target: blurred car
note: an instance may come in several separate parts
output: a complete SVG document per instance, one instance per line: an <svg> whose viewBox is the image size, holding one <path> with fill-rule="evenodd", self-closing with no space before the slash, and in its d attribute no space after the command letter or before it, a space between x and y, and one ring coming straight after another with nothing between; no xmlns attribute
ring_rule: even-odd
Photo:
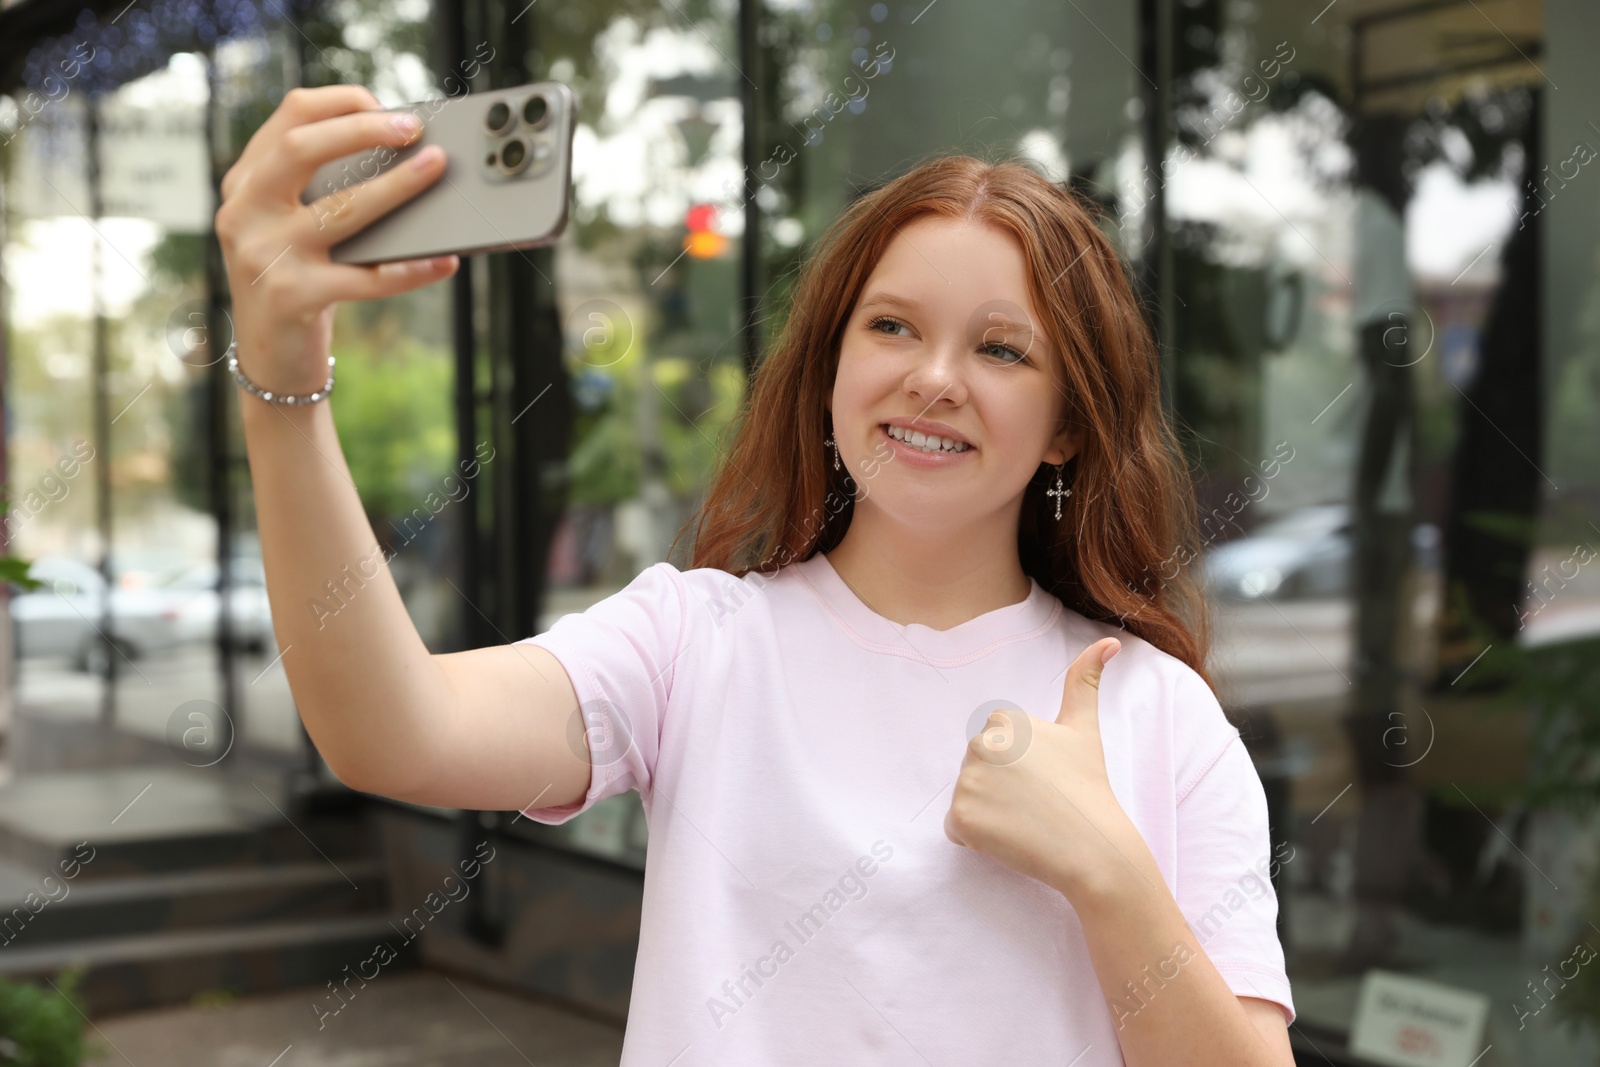
<svg viewBox="0 0 1600 1067"><path fill-rule="evenodd" d="M256 653L264 652L274 640L263 564L259 557L235 557L230 574L229 616L234 647ZM161 591L169 595L178 610L178 628L183 642L214 642L220 613L219 570L216 563L208 561L196 564L162 586Z"/></svg>
<svg viewBox="0 0 1600 1067"><path fill-rule="evenodd" d="M104 582L97 568L70 557L46 557L33 562L28 575L48 583L45 589L12 592L11 609L19 657L66 657L75 669L105 675L112 644L129 660L182 645L208 645L215 642L220 608L217 565L213 562L191 563L160 582L125 578L111 593L112 624L106 631L101 617ZM264 569L258 556L237 558L231 574L230 615L234 648L263 653L273 640Z"/></svg>
<svg viewBox="0 0 1600 1067"><path fill-rule="evenodd" d="M1251 600L1273 597L1291 598L1340 596L1349 594L1353 543L1353 529L1350 509L1345 504L1325 504L1301 508L1263 523L1248 535L1211 548L1204 554L1207 591L1218 599Z"/></svg>
<svg viewBox="0 0 1600 1067"><path fill-rule="evenodd" d="M181 641L179 606L163 591L153 588L113 588L110 596L112 619L109 631L104 628L101 616L106 583L97 569L77 559L59 556L42 558L31 563L28 575L46 583L46 587L31 591L14 591L9 603L19 657L67 657L76 669L105 674L113 645L130 661Z"/></svg>
<svg viewBox="0 0 1600 1067"><path fill-rule="evenodd" d="M1274 597L1286 599L1349 596L1353 591L1354 528L1351 508L1344 504L1324 504L1301 508L1263 523L1246 536L1208 549L1204 565L1208 594L1220 599L1251 600ZM1422 571L1436 571L1441 565L1441 533L1433 523L1419 523L1411 529L1411 566Z"/></svg>

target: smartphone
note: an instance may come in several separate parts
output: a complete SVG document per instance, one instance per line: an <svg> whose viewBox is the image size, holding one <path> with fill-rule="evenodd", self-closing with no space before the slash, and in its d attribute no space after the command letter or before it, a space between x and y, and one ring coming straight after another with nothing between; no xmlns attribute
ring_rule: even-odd
<svg viewBox="0 0 1600 1067"><path fill-rule="evenodd" d="M571 197L571 152L576 102L571 88L560 82L547 81L494 91L439 98L388 110L414 112L423 122L419 139L401 148L381 146L332 161L320 168L300 196L315 209L320 220L336 213L362 193L361 184L401 164L429 144L439 144L446 153L444 173L419 193L330 249L330 260L343 263L366 264L451 254L462 255L529 248L555 243L566 227Z"/></svg>

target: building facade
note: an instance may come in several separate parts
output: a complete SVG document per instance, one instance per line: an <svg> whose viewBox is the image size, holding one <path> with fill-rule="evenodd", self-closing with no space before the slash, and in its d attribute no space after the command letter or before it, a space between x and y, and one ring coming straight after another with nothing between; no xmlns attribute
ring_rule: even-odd
<svg viewBox="0 0 1600 1067"><path fill-rule="evenodd" d="M1023 157L1091 198L1138 279L1162 352L1163 386L1199 484L1220 696L1249 743L1272 805L1280 920L1305 1062L1446 1063L1575 1065L1600 1056L1600 987L1576 961L1597 930L1594 799L1600 790L1600 599L1600 143L1600 12L1583 0L1343 0L1305 5L1235 0L608 2L580 5L172 0L71 4L18 0L0 8L0 162L3 169L5 550L48 584L10 594L10 749L13 785L70 774L134 784L145 768L175 771L224 797L264 780L276 807L338 792L300 727L270 623L234 389L221 360L232 333L213 221L219 181L253 132L292 86L360 82L392 106L553 79L576 90L572 220L554 247L472 258L449 283L337 313L338 429L365 507L423 639L435 653L518 640L618 589L673 548L776 327L806 248L849 201L935 151ZM628 930L649 839L632 792L555 828L497 813L389 811L382 848L415 860L389 889L484 834L514 845L498 888L442 922L427 954L615 1013L627 1008ZM615 901L596 918L519 927L521 909L587 893ZM317 615L333 626L360 575L332 575ZM1398 1001L1454 1018L1445 1028L1395 1014Z"/></svg>

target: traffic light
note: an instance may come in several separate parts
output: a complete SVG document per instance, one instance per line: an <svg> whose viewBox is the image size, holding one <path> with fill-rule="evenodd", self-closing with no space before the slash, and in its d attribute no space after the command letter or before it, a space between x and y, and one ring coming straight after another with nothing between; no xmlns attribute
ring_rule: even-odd
<svg viewBox="0 0 1600 1067"><path fill-rule="evenodd" d="M684 246L691 258L708 259L720 256L728 245L728 239L713 229L718 211L713 204L697 204L689 209L686 220L688 231L684 239Z"/></svg>

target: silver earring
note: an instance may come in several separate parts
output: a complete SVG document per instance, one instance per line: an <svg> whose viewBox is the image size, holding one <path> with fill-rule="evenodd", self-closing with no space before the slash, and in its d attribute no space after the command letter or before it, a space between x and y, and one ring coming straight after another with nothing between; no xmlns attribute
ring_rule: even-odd
<svg viewBox="0 0 1600 1067"><path fill-rule="evenodd" d="M831 432L825 441L825 445L832 448L834 453L834 461L833 466L835 470L839 470L841 466L836 442Z"/></svg>
<svg viewBox="0 0 1600 1067"><path fill-rule="evenodd" d="M1069 488L1063 490L1062 474L1064 467L1064 463L1056 467L1056 475L1054 487L1046 491L1046 495L1055 498L1055 518L1058 522L1062 518L1061 504L1062 500L1070 496L1073 491Z"/></svg>

